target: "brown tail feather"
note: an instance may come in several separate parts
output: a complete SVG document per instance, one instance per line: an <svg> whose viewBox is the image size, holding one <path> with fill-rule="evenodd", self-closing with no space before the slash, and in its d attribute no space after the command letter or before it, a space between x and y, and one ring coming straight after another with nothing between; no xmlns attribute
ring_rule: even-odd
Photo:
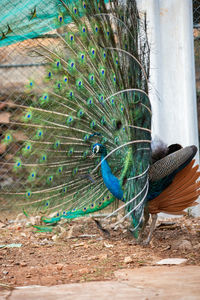
<svg viewBox="0 0 200 300"><path fill-rule="evenodd" d="M190 185L194 184L199 177L200 173L200 172L197 172L198 166L195 167L195 168L188 168L188 166L190 167L190 164L180 172L176 175L176 180L173 181L170 187L172 188L168 189L167 188L167 192L170 197L171 194L175 195L175 191L176 189L178 194L179 190L183 191L185 187L190 187ZM188 172L191 175L187 176Z"/></svg>
<svg viewBox="0 0 200 300"><path fill-rule="evenodd" d="M197 195L191 194L193 195L188 195L188 196L183 198L179 198L179 201L172 201L174 200L162 202L160 200L160 208L161 206L164 210L167 207L172 207L172 209L180 206L184 206L188 204L193 203L196 199L197 201L197 199L199 195Z"/></svg>
<svg viewBox="0 0 200 300"><path fill-rule="evenodd" d="M177 199L181 198L181 199L191 194L199 194L198 190L199 188L199 183L198 185L194 184L188 187L183 190L175 190L174 188L174 193L168 193L166 190L165 196L168 197L169 201L173 199L175 201L176 198L178 202L179 200ZM188 184L190 184L189 182Z"/></svg>
<svg viewBox="0 0 200 300"><path fill-rule="evenodd" d="M176 190L180 190L179 189L183 190L184 188L185 187L191 185L189 184L194 184L199 177L200 173L198 171L197 173L195 169L192 169L190 174L190 178L189 178L186 176L185 176L182 178L181 179L175 186L175 184L173 181L172 185L173 183L175 187L176 185Z"/></svg>
<svg viewBox="0 0 200 300"><path fill-rule="evenodd" d="M164 190L159 196L149 202L148 205L149 211L151 214L155 214L161 212L178 215L185 214L184 209L193 206L198 205L196 201L200 194L200 182L197 182L198 178L199 178L200 172L197 171L199 166L193 167L194 163L194 159L182 170L176 175L171 185Z"/></svg>
<svg viewBox="0 0 200 300"><path fill-rule="evenodd" d="M193 170L193 171L195 174L198 168L198 165L194 167L193 168L194 161L195 160L191 161L192 162L185 167L185 168L176 175L177 180L176 185L179 185L183 179L184 179L186 174L187 174L189 170Z"/></svg>

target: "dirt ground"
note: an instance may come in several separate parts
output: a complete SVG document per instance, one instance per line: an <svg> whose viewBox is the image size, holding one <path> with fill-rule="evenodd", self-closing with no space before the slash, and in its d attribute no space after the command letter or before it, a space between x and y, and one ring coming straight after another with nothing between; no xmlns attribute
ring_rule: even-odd
<svg viewBox="0 0 200 300"><path fill-rule="evenodd" d="M30 224L23 220L18 219L12 222L8 221L0 221L0 288L33 285L44 285L48 286L68 283L109 280L113 280L115 271L121 269L133 269L137 267L149 266L153 266L160 260L166 258L183 258L187 259L186 265L200 265L200 218L183 217L164 221L159 221L150 244L146 247L136 244L132 234L129 231L127 223L120 224L117 228L113 227L113 223L117 220L112 219L110 223L104 224L105 228L109 231L110 235L103 233L96 225L92 218L81 218L55 227L51 233L45 233L37 232Z"/></svg>

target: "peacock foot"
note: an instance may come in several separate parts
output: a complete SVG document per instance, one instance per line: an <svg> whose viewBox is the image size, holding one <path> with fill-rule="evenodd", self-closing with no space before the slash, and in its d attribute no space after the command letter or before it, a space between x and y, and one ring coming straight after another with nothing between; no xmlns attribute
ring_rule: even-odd
<svg viewBox="0 0 200 300"><path fill-rule="evenodd" d="M147 238L146 240L141 240L138 244L142 246L148 246L150 242L151 241Z"/></svg>

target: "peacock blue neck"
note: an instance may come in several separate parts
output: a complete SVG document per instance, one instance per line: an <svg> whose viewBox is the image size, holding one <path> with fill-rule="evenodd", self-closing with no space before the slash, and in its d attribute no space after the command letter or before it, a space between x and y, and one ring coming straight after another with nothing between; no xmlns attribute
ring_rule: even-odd
<svg viewBox="0 0 200 300"><path fill-rule="evenodd" d="M106 159L105 158L107 154L107 151L105 147L103 145L101 148L101 171L103 179L104 182L109 191L118 199L121 200L123 199L123 192L120 185L118 178L113 175L108 163Z"/></svg>

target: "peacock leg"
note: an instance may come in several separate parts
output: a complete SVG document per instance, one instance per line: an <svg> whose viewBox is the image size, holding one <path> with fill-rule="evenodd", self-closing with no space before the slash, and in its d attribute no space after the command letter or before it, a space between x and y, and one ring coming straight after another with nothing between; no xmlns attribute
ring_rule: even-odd
<svg viewBox="0 0 200 300"><path fill-rule="evenodd" d="M145 229L149 220L150 215L147 207L145 207L144 210L144 221L142 227L140 231L140 235L138 241L138 243L141 243L142 241L143 236L144 232Z"/></svg>
<svg viewBox="0 0 200 300"><path fill-rule="evenodd" d="M92 218L96 225L99 230L100 228L100 230L104 235L105 236L108 238L110 237L110 233L107 229L103 228L103 227L100 222L101 221L95 220L97 219Z"/></svg>
<svg viewBox="0 0 200 300"><path fill-rule="evenodd" d="M147 238L143 243L142 241L142 245L148 245L151 240L153 234L153 230L154 231L157 219L157 214L151 214L152 221L150 227L149 233Z"/></svg>

